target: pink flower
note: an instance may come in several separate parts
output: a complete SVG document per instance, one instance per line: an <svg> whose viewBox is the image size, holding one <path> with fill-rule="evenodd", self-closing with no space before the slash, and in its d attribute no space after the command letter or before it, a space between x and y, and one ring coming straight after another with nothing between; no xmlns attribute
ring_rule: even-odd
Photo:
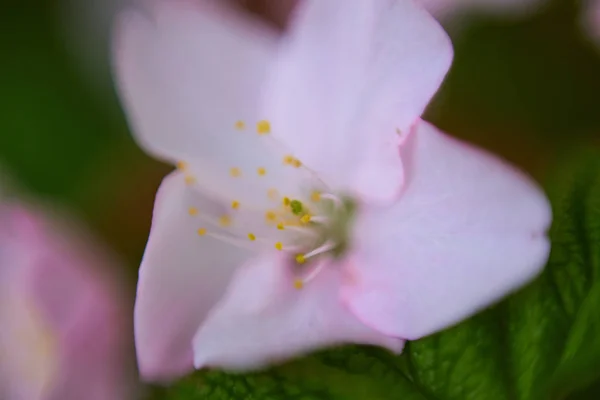
<svg viewBox="0 0 600 400"><path fill-rule="evenodd" d="M147 151L180 167L165 179L158 193L151 231L140 272L134 324L140 371L146 379L170 379L195 367L219 367L236 370L261 367L321 347L350 342L379 345L400 353L404 339L415 339L447 327L485 307L534 277L546 260L550 246L544 234L552 217L545 197L527 177L488 154L448 137L418 118L438 88L451 63L452 49L447 36L430 15L408 0L305 0L299 4L288 32L283 38L232 10L210 2L162 1L144 12L131 11L122 15L116 37L116 69L120 92L137 139Z"/></svg>
<svg viewBox="0 0 600 400"><path fill-rule="evenodd" d="M596 43L600 44L600 0L587 0L584 4L583 25L584 29L587 33Z"/></svg>
<svg viewBox="0 0 600 400"><path fill-rule="evenodd" d="M95 268L109 260L83 240L81 235L68 235L61 225L51 223L39 214L11 204L2 204L0 208L0 325L0 397L4 400L114 400L125 399L134 378L132 369L125 364L129 350L127 315L116 286Z"/></svg>

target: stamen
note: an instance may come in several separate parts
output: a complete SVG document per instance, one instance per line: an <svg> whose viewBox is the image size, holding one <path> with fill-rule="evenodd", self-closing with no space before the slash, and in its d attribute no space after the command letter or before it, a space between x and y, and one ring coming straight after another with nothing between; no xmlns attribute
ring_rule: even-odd
<svg viewBox="0 0 600 400"><path fill-rule="evenodd" d="M193 185L196 181L195 177L191 175L186 175L184 179L186 184L189 185Z"/></svg>
<svg viewBox="0 0 600 400"><path fill-rule="evenodd" d="M291 155L288 155L284 156L283 162L285 165L289 165L295 167L295 168L299 168L302 166L302 162L298 159Z"/></svg>
<svg viewBox="0 0 600 400"><path fill-rule="evenodd" d="M308 283L318 276L319 274L327 264L327 262L320 262L303 280L304 284Z"/></svg>
<svg viewBox="0 0 600 400"><path fill-rule="evenodd" d="M276 244L275 242L275 247L277 250L282 251L283 249L283 244L281 242L277 242Z"/></svg>
<svg viewBox="0 0 600 400"><path fill-rule="evenodd" d="M266 169L262 167L261 167L257 169L257 172L259 176L265 176L266 174Z"/></svg>
<svg viewBox="0 0 600 400"><path fill-rule="evenodd" d="M260 135L270 134L271 130L270 122L266 120L262 120L257 123L257 133Z"/></svg>
<svg viewBox="0 0 600 400"><path fill-rule="evenodd" d="M289 148L282 143L277 140L272 136L269 136L265 142L272 150L274 154L278 156L283 153L288 153L283 159L283 164L293 166L297 168L303 167L303 169L310 173L314 179L319 181L323 186L323 187L328 188L328 186L319 176L316 172L306 166L303 165L301 161L289 153Z"/></svg>
<svg viewBox="0 0 600 400"><path fill-rule="evenodd" d="M240 168L234 167L230 169L230 175L233 177L237 177L241 176L241 172Z"/></svg>
<svg viewBox="0 0 600 400"><path fill-rule="evenodd" d="M219 218L219 224L224 227L230 226L231 224L231 219L228 215L224 215Z"/></svg>
<svg viewBox="0 0 600 400"><path fill-rule="evenodd" d="M291 204L291 200L287 197L284 197L282 201L282 204L287 207L288 206Z"/></svg>
<svg viewBox="0 0 600 400"><path fill-rule="evenodd" d="M319 235L320 234L313 229L294 226L286 226L285 229L288 230L304 234L310 236L314 237L318 237Z"/></svg>
<svg viewBox="0 0 600 400"><path fill-rule="evenodd" d="M315 202L319 202L321 199L321 193L318 191L313 191L311 194L311 201Z"/></svg>
<svg viewBox="0 0 600 400"><path fill-rule="evenodd" d="M231 204L231 208L236 210L239 209L240 205L240 203L241 202L233 200Z"/></svg>
<svg viewBox="0 0 600 400"><path fill-rule="evenodd" d="M255 241L256 240L256 236L252 233L248 233L248 235L247 235L249 240L251 241Z"/></svg>
<svg viewBox="0 0 600 400"><path fill-rule="evenodd" d="M248 250L255 251L258 249L253 245L249 245L248 243L237 238L210 232L207 232L206 229L203 229L203 233L201 236L205 235L224 242L240 248ZM200 235L200 230L198 232Z"/></svg>
<svg viewBox="0 0 600 400"><path fill-rule="evenodd" d="M272 211L273 210L268 210L265 214L265 219L270 222L275 222L277 218L277 216L276 212Z"/></svg>
<svg viewBox="0 0 600 400"><path fill-rule="evenodd" d="M298 290L299 290L303 289L304 285L304 282L302 280L298 279L294 280L294 288Z"/></svg>
<svg viewBox="0 0 600 400"><path fill-rule="evenodd" d="M307 224L310 222L311 222L311 216L310 214L306 214L300 219L302 223Z"/></svg>
<svg viewBox="0 0 600 400"><path fill-rule="evenodd" d="M344 205L342 201L339 197L332 194L327 193L325 194L321 194L321 198L327 199L333 202L336 207L336 208L340 208L344 207Z"/></svg>
<svg viewBox="0 0 600 400"><path fill-rule="evenodd" d="M330 218L329 217L321 216L311 216L309 219L310 222L325 224L330 222Z"/></svg>
<svg viewBox="0 0 600 400"><path fill-rule="evenodd" d="M280 222L280 223L277 224L277 229L280 230L284 230L285 228L284 229L284 224Z"/></svg>
<svg viewBox="0 0 600 400"><path fill-rule="evenodd" d="M185 161L178 161L176 165L177 169L182 170L182 171L187 169L188 165Z"/></svg>
<svg viewBox="0 0 600 400"><path fill-rule="evenodd" d="M281 221L284 226L286 226L290 227L295 226L297 227L302 225L301 221L300 221L297 219L287 219Z"/></svg>
<svg viewBox="0 0 600 400"><path fill-rule="evenodd" d="M240 120L236 122L235 127L238 130L244 130L246 126L245 122Z"/></svg>
<svg viewBox="0 0 600 400"><path fill-rule="evenodd" d="M302 254L297 254L295 258L297 263L300 264L304 264L306 260L304 255Z"/></svg>
<svg viewBox="0 0 600 400"><path fill-rule="evenodd" d="M197 230L197 234L200 236L202 236L206 235L207 231L207 229L205 228L201 228Z"/></svg>
<svg viewBox="0 0 600 400"><path fill-rule="evenodd" d="M308 259L312 257L316 256L329 251L336 247L336 243L332 241L327 241L326 243L310 252L303 255L303 259Z"/></svg>
<svg viewBox="0 0 600 400"><path fill-rule="evenodd" d="M189 214L210 225L213 227L217 227L220 228L225 227L231 224L231 218L226 215L219 218L218 219L209 215L205 213L200 213L195 207L191 207L187 210Z"/></svg>

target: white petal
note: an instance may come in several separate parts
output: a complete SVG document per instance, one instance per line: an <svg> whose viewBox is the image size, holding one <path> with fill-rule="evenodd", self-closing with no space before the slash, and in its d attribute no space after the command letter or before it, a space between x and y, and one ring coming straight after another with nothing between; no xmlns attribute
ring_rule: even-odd
<svg viewBox="0 0 600 400"><path fill-rule="evenodd" d="M299 5L289 37L284 39L281 58L276 66L265 96L265 112L273 121L274 134L281 138L297 155L301 160L324 176L325 180L343 186L349 186L370 197L381 199L393 197L400 189L402 174L400 162L381 161L371 155L381 147L392 145L397 139L396 130L405 131L420 115L439 86L449 67L452 57L452 48L448 38L434 19L410 0L306 0ZM355 177L365 169L389 177L375 187L368 185L368 179Z"/></svg>
<svg viewBox="0 0 600 400"><path fill-rule="evenodd" d="M366 209L357 221L355 244L356 277L345 294L352 308L365 323L388 334L413 339L435 332L466 318L523 285L537 275L547 260L550 245L546 233L551 220L551 210L543 192L525 175L490 154L448 137L426 122L421 122L402 147L402 154L406 169L406 183L400 200L390 208Z"/></svg>
<svg viewBox="0 0 600 400"><path fill-rule="evenodd" d="M400 352L404 341L386 336L364 325L340 302L339 293L342 276L341 272L333 266L327 267L301 290L294 289L290 266L283 257L265 256L253 261L238 271L226 295L216 307L194 338L195 364L197 368L210 366L236 370L256 368L321 348L344 343L358 343L384 346L396 352Z"/></svg>
<svg viewBox="0 0 600 400"><path fill-rule="evenodd" d="M119 19L115 37L116 75L121 96L136 138L144 148L153 154L174 163L178 161L188 161L189 173L204 190L222 195L232 200L264 201L268 187L276 187L283 192L289 192L287 184L295 181L287 176L294 173L294 168L282 166L285 151L278 148L267 135L262 136L257 133L257 123L265 118L257 108L268 66L274 57L275 35L254 21L216 2L159 0L145 13L138 11L127 11ZM239 168L241 178L231 178L231 168ZM238 120L246 124L243 130L235 128ZM258 168L265 168L266 176L259 176Z"/></svg>
<svg viewBox="0 0 600 400"><path fill-rule="evenodd" d="M235 271L251 254L208 236L198 236L197 229L204 227L211 230L199 217L189 215L189 208L194 206L199 214L219 215L219 206L186 187L182 173L174 173L165 179L157 195L151 232L140 270L135 311L135 332L140 372L147 379L168 379L184 373L192 368L192 337L215 303L219 300Z"/></svg>

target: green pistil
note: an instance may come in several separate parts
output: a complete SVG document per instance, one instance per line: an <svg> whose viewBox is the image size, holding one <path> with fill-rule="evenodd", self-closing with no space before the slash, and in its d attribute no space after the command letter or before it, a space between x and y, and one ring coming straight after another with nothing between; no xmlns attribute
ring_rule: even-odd
<svg viewBox="0 0 600 400"><path fill-rule="evenodd" d="M292 200L290 204L290 207L293 214L297 216L301 215L303 212L303 203L297 200Z"/></svg>

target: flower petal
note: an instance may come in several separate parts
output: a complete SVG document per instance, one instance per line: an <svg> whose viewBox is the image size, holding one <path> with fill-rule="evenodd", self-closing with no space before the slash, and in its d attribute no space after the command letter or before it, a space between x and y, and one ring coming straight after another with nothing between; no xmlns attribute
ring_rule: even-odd
<svg viewBox="0 0 600 400"><path fill-rule="evenodd" d="M57 345L57 336L33 298L31 277L36 271L37 248L28 245L26 235L20 220L22 213L20 209L14 211L11 206L0 205L0 319L2 326L0 335L0 399L43 398L54 388L60 365L60 350Z"/></svg>
<svg viewBox="0 0 600 400"><path fill-rule="evenodd" d="M265 256L250 263L238 271L226 295L214 310L194 338L194 359L196 367L221 367L234 370L242 370L259 367L323 347L350 342L385 346L399 353L404 345L402 340L385 336L363 325L338 300L341 277L339 270L326 267L317 278L306 285L303 290L293 289L293 278L282 257Z"/></svg>
<svg viewBox="0 0 600 400"><path fill-rule="evenodd" d="M402 154L406 169L406 184L400 201L389 209L367 210L357 222L355 285L344 289L344 297L362 321L383 332L409 339L415 339L447 327L487 306L534 277L547 260L550 245L545 233L551 221L550 207L542 192L523 174L492 156L444 135L426 122L420 122L403 147Z"/></svg>
<svg viewBox="0 0 600 400"><path fill-rule="evenodd" d="M596 44L600 44L600 0L588 0L584 5L583 15L582 22L584 29L595 42Z"/></svg>
<svg viewBox="0 0 600 400"><path fill-rule="evenodd" d="M198 237L197 230L202 226L198 219L189 215L190 206L197 207L198 213L214 212L215 204L185 186L183 174L175 173L165 179L157 195L152 227L140 271L134 319L136 344L141 375L148 379L170 379L192 368L192 353L191 342L194 334L212 307L220 298L236 268L249 257L249 253L208 236Z"/></svg>
<svg viewBox="0 0 600 400"><path fill-rule="evenodd" d="M274 134L282 139L302 161L323 175L326 180L349 185L356 183L355 175L367 164L377 163L378 158L370 156L372 148L377 148L394 140L397 129L404 131L419 117L445 76L452 59L452 48L447 36L434 19L410 0L350 0L306 0L298 6L290 34L283 41L281 54L266 91L264 113L273 120ZM380 187L381 193L376 193L366 187L368 197L385 198L398 192L400 179L389 180L387 188ZM369 169L399 168L399 163L385 162ZM394 170L393 175L399 177L402 173ZM359 183L358 192L364 192Z"/></svg>
<svg viewBox="0 0 600 400"><path fill-rule="evenodd" d="M267 70L274 57L275 37L273 33L246 17L216 2L181 0L158 0L147 12L131 11L124 13L119 20L115 37L115 70L121 96L136 138L145 149L158 157L171 162L186 161L190 178L204 190L233 199L254 197L253 202L266 199L267 188L273 186L282 192L288 192L289 186L296 181L287 177L295 168L285 168L282 161L286 154L274 146L269 135L258 135L259 122L265 118L259 114L258 105ZM257 172L264 167L264 177Z"/></svg>

